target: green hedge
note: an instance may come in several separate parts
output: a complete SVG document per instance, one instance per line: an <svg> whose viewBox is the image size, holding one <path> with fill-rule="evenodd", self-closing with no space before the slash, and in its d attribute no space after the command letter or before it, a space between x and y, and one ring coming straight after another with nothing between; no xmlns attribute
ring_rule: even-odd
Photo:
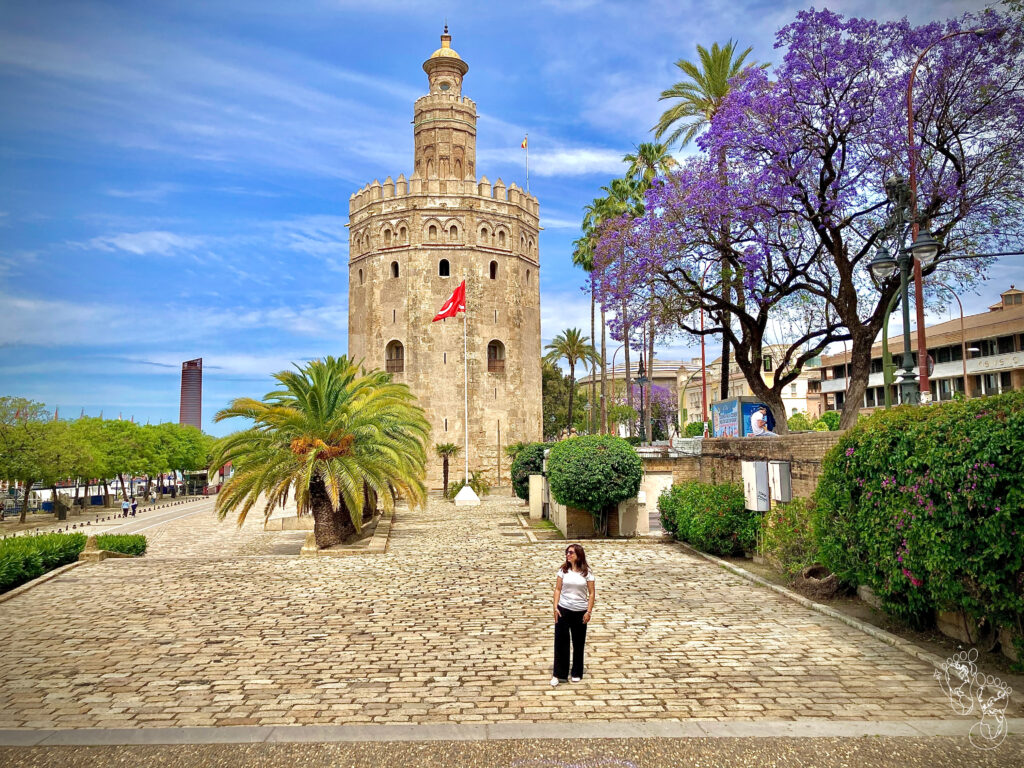
<svg viewBox="0 0 1024 768"><path fill-rule="evenodd" d="M695 421L686 423L684 430L684 435L687 437L699 437L703 436L703 422Z"/></svg>
<svg viewBox="0 0 1024 768"><path fill-rule="evenodd" d="M147 538L141 534L98 534L96 538L98 549L117 552L134 556L142 556L147 550Z"/></svg>
<svg viewBox="0 0 1024 768"><path fill-rule="evenodd" d="M676 485L661 495L658 504L663 528L678 538L705 552L726 557L755 549L760 514L745 511L743 490L740 484L710 484L693 481Z"/></svg>
<svg viewBox="0 0 1024 768"><path fill-rule="evenodd" d="M933 609L962 610L975 619L1020 629L1024 626L1024 454L1024 391L927 407L902 407L876 413L846 432L825 459L816 494L815 531L822 563L851 585L866 584L877 593L886 609L920 626L929 623Z"/></svg>
<svg viewBox="0 0 1024 768"><path fill-rule="evenodd" d="M548 477L552 496L561 504L585 510L591 513L596 531L606 531L608 513L620 502L637 495L643 474L643 464L635 449L623 438L607 435L593 435L573 438L556 443L551 448L548 459Z"/></svg>
<svg viewBox="0 0 1024 768"><path fill-rule="evenodd" d="M82 533L52 533L36 535L21 536L0 540L0 593L8 591L63 565L76 561L86 543L86 535ZM121 535L108 534L96 536L98 548L135 555L143 554L146 549L146 540L144 535Z"/></svg>
<svg viewBox="0 0 1024 768"><path fill-rule="evenodd" d="M550 445L543 443L531 443L522 448L517 454L511 466L511 476L514 492L517 497L524 500L528 500L529 494L529 474L540 474L543 470L544 452Z"/></svg>

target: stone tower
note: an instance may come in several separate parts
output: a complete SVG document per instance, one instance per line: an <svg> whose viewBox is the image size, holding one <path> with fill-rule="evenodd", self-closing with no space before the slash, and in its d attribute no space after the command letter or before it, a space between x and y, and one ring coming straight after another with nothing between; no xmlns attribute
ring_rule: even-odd
<svg viewBox="0 0 1024 768"><path fill-rule="evenodd" d="M405 174L365 186L350 197L349 324L349 355L369 368L383 368L411 387L433 426L428 462L428 487L441 487L441 462L432 450L435 443L454 443L466 450L464 432L463 318L431 321L460 282L466 279L469 419L469 467L495 481L500 457L502 482L508 484L510 464L503 447L518 441L539 441L542 436L538 201L515 185L476 176L476 103L462 95L462 82L469 68L452 47L446 25L440 47L422 64L429 80L429 94L414 102L414 169L407 181ZM451 463L451 480L463 477L463 454Z"/></svg>

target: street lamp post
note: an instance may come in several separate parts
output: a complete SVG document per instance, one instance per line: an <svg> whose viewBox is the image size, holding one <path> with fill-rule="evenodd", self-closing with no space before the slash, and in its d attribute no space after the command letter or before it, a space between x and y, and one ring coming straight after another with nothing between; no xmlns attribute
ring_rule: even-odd
<svg viewBox="0 0 1024 768"><path fill-rule="evenodd" d="M908 278L912 256L909 249L901 248L898 257L894 258L884 246L880 246L869 265L872 275L880 282L886 280L899 268L900 274L900 285L903 320L904 351L903 356L903 368L900 381L900 395L902 404L919 404L920 395L917 385L910 340L910 319L908 295Z"/></svg>
<svg viewBox="0 0 1024 768"><path fill-rule="evenodd" d="M926 47L919 55L911 71L906 94L908 124L907 129L909 160L910 212L912 232L912 243L917 244L919 232L919 223L917 213L917 177L916 173L917 155L914 138L913 88L919 66L927 53L936 45L951 38L967 34L973 34L980 37L996 30L981 28L957 31L943 36ZM927 367L927 348L924 313L923 288L923 269L926 265L916 258L913 263L916 309L918 357L920 364L920 398L926 403L930 401L930 385ZM933 255L937 254L937 247Z"/></svg>
<svg viewBox="0 0 1024 768"><path fill-rule="evenodd" d="M646 412L644 405L644 388L651 381L645 374L644 359L642 351L638 367L638 375L635 381L640 387L640 403L641 425L641 442L643 442L643 438L646 434L645 416Z"/></svg>

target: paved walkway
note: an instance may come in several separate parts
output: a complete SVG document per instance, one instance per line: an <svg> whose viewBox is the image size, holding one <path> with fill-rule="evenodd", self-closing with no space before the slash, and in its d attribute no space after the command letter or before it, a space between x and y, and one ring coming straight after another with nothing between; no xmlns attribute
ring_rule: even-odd
<svg viewBox="0 0 1024 768"><path fill-rule="evenodd" d="M765 720L956 720L927 665L828 617L821 616L665 543L634 541L593 542L586 547L597 576L598 601L589 636L585 682L551 689L551 590L564 543L527 544L514 520L521 506L506 497L490 497L480 509L460 509L434 498L425 511L398 510L387 554L313 559L265 555L281 545L281 534L263 533L259 514L238 529L232 521L217 522L211 512L183 518L157 530L147 557L82 566L0 606L0 728L118 728L582 721Z"/></svg>

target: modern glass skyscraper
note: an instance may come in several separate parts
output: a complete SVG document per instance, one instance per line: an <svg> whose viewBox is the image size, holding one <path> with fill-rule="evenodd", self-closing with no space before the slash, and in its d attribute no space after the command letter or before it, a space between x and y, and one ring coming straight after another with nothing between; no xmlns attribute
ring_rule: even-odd
<svg viewBox="0 0 1024 768"><path fill-rule="evenodd" d="M180 425L190 425L202 430L202 358L182 362L179 421Z"/></svg>

